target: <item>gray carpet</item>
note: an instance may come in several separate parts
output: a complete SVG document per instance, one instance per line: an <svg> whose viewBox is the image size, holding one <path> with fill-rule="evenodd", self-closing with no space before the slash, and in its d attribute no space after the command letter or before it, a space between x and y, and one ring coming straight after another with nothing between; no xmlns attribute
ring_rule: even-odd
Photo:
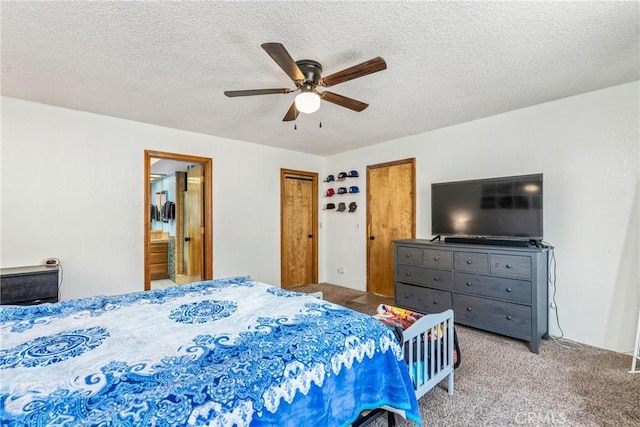
<svg viewBox="0 0 640 427"><path fill-rule="evenodd" d="M552 340L541 342L539 355L531 353L525 342L459 325L456 325L462 356L460 367L455 371L455 394L449 397L444 382L426 394L419 401L424 426L585 426L640 426L640 374L629 374L631 356L565 341L561 342L566 348ZM328 284L315 284L298 287L291 290L303 292L323 291L324 299L372 315L380 302L393 303L391 300ZM404 421L399 426L413 426L413 423ZM378 419L374 426L387 425Z"/></svg>

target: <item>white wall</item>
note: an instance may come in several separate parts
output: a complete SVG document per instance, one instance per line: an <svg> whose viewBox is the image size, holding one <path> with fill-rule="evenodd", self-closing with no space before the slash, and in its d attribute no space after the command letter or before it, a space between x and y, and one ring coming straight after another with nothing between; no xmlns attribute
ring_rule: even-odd
<svg viewBox="0 0 640 427"><path fill-rule="evenodd" d="M65 109L4 97L2 103L1 191L0 223L1 227L0 266L5 267L40 264L47 257L58 257L65 271L61 298L67 299L99 294L115 294L143 290L144 255L143 251L144 149L187 154L213 158L214 277L250 274L257 279L277 286L280 282L280 167L322 173L324 159L316 156Z"/></svg>
<svg viewBox="0 0 640 427"><path fill-rule="evenodd" d="M328 158L326 166L328 172L356 169L364 176L367 165L415 157L417 172L417 238L430 238L430 184L436 182L537 173L544 173L544 239L554 245L557 262L557 300L561 325L567 338L600 347L626 352L632 351L640 300L639 257L639 115L639 84L634 82L384 143ZM366 286L366 199L363 194L357 214L341 215L322 213L326 235L326 278L328 282L364 290ZM550 311L551 334L559 335L554 311ZM366 179L361 178L361 191L366 191ZM336 273L339 266L345 267L345 274Z"/></svg>

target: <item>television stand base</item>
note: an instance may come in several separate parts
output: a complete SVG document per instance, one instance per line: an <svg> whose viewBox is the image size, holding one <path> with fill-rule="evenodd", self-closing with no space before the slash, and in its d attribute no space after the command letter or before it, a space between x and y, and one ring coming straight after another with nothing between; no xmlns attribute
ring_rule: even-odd
<svg viewBox="0 0 640 427"><path fill-rule="evenodd" d="M481 238L467 237L444 237L444 243L472 244L481 245L503 246L518 247L526 247L537 246L535 240L526 240L504 239Z"/></svg>

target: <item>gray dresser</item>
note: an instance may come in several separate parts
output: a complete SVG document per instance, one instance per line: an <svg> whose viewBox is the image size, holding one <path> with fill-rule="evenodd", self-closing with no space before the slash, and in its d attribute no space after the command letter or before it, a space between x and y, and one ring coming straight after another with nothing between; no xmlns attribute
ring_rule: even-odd
<svg viewBox="0 0 640 427"><path fill-rule="evenodd" d="M467 244L451 244L421 240L399 240L395 243L395 301L398 306L424 313L440 312L450 308L454 310L455 322L462 324L531 342L531 352L538 353L539 338L548 339L548 292L547 281L548 249Z"/></svg>
<svg viewBox="0 0 640 427"><path fill-rule="evenodd" d="M59 269L55 266L51 267L41 266L31 266L27 267L4 268L0 269L0 305L32 305L50 302L58 302L58 277Z"/></svg>

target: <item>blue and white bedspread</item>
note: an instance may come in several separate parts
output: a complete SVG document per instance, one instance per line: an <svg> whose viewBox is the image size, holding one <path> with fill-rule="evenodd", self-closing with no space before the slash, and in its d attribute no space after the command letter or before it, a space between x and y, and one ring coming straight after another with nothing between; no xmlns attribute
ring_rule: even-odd
<svg viewBox="0 0 640 427"><path fill-rule="evenodd" d="M294 293L244 278L229 278L161 290L110 297L100 296L79 300L28 307L0 306L0 424L21 426L80 425L122 426L179 426L183 425L234 426L330 426L349 425L363 410L385 406L420 424L416 399L400 349L391 330L372 317L298 293Z"/></svg>

